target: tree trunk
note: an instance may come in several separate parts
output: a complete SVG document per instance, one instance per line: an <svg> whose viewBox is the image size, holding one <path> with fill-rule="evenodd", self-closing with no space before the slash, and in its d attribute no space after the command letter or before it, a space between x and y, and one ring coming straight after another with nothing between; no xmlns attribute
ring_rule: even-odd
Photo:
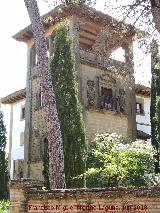
<svg viewBox="0 0 160 213"><path fill-rule="evenodd" d="M43 103L45 111L47 129L48 137L49 159L49 169L50 187L51 189L64 188L65 186L64 162L63 147L61 134L59 121L56 107L56 103L55 96L53 91L51 78L48 66L47 48L46 41L44 34L44 30L36 0L24 0L32 25L32 28L35 39L35 43L37 56L38 60L38 68L43 99Z"/></svg>
<svg viewBox="0 0 160 213"><path fill-rule="evenodd" d="M151 4L151 11L153 18L153 20L155 24L155 26L158 32L160 33L160 0L150 0Z"/></svg>

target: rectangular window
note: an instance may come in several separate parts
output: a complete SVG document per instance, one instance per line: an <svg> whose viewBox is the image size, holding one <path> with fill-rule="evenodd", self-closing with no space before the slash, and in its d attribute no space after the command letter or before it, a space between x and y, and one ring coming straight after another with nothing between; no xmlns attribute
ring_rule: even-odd
<svg viewBox="0 0 160 213"><path fill-rule="evenodd" d="M20 146L24 145L24 132L21 132L20 135Z"/></svg>
<svg viewBox="0 0 160 213"><path fill-rule="evenodd" d="M43 100L42 94L43 93L39 92L37 93L36 94L36 105L35 109L37 110L43 106L43 102L42 98Z"/></svg>
<svg viewBox="0 0 160 213"><path fill-rule="evenodd" d="M143 112L143 107L141 103L136 103L136 113L138 114L142 114Z"/></svg>
<svg viewBox="0 0 160 213"><path fill-rule="evenodd" d="M102 103L101 104L103 108L108 109L112 109L112 97L113 97L112 93L112 89L104 88L106 87L101 87L101 96L103 99Z"/></svg>
<svg viewBox="0 0 160 213"><path fill-rule="evenodd" d="M20 120L24 120L25 118L25 107L23 105L21 108Z"/></svg>

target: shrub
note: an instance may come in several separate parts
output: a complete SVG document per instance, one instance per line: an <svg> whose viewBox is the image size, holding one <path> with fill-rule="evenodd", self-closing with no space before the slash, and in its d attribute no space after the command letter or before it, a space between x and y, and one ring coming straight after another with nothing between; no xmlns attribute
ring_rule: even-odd
<svg viewBox="0 0 160 213"><path fill-rule="evenodd" d="M145 174L153 173L154 169L154 160L153 155L154 157L155 152L151 145L147 142L138 140L133 143L122 136L115 134L104 133L106 134L100 134L96 135L95 139L91 142L88 153L87 166L87 170L85 173L86 179L86 183L87 187L104 187L133 186L143 186L147 185L148 181Z"/></svg>
<svg viewBox="0 0 160 213"><path fill-rule="evenodd" d="M84 124L82 112L82 107L80 102L78 98L78 85L76 81L77 72L76 67L75 55L73 49L73 43L72 39L68 34L67 23L63 23L65 24L60 25L55 38L54 47L54 55L51 60L50 67L53 85L55 93L58 113L59 117L62 136L64 152L65 179L67 188L79 188L84 187L85 183L84 179L78 180L72 178L85 172L86 154L86 141Z"/></svg>
<svg viewBox="0 0 160 213"><path fill-rule="evenodd" d="M8 213L9 211L9 201L4 200L0 200L0 213Z"/></svg>

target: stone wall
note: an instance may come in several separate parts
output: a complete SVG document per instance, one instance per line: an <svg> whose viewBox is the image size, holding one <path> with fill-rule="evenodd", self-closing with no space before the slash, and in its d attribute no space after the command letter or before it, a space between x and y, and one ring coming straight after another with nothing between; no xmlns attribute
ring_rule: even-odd
<svg viewBox="0 0 160 213"><path fill-rule="evenodd" d="M43 213L48 212L52 213L61 212L73 213L88 212L93 212L97 213L106 212L115 212L113 213L122 212L141 212L160 213L160 188L158 187L147 188L127 189L126 188L116 189L109 188L103 189L74 189L56 190L48 191L42 190L42 182L23 180L19 182L15 180L10 183L10 213Z"/></svg>
<svg viewBox="0 0 160 213"><path fill-rule="evenodd" d="M102 57L100 62L98 58L95 60L90 60L90 54L84 51L82 52L87 54L82 60L82 56L80 53L80 61L77 67L78 71L78 75L77 80L79 85L80 99L82 103L84 115L84 120L86 128L87 136L89 140L93 139L95 133L99 133L108 132L112 133L115 132L131 138L133 137L133 127L132 122L135 123L135 116L133 116L133 112L136 105L133 102L134 99L132 94L133 92L132 86L130 84L130 76L128 68L126 64L107 59L106 61ZM28 171L24 177L35 178L43 180L43 174L42 176L43 167L43 163L44 139L47 138L46 124L44 114L44 108L41 104L39 107L40 83L40 81L36 67L35 54L35 49L36 48L32 47L29 64L32 67L29 69L30 75L28 86L30 85L30 89L28 93L29 99L30 100L26 99L28 104L26 120L25 137L25 167ZM109 89L112 89L113 96L120 99L121 95L120 90L124 94L122 99L124 100L124 109L123 114L119 108L119 112L114 112L109 110L99 109L99 105L102 93L101 92L102 87ZM89 60L86 60L88 56ZM102 60L104 63L100 63ZM91 55L95 56L94 54Z"/></svg>
<svg viewBox="0 0 160 213"><path fill-rule="evenodd" d="M40 85L39 78L37 75L33 75L32 80L32 92L31 113L32 111L31 118L31 124L30 141L29 160L29 178L35 178L39 180L43 180L43 174L42 176L43 166L43 161L42 163L43 155L44 140L47 136L46 131L46 124L44 116L44 107L40 105L43 103L40 103L40 93L41 93L40 89Z"/></svg>
<svg viewBox="0 0 160 213"><path fill-rule="evenodd" d="M124 136L128 136L127 134L129 133L127 132L128 126L128 121L127 116L126 116L121 113L114 112L107 110L99 109L91 109L85 111L85 121L87 136L88 139L91 140L93 139L96 133L102 133L107 132L112 133L116 133L120 134Z"/></svg>
<svg viewBox="0 0 160 213"><path fill-rule="evenodd" d="M134 99L132 94L134 90L130 84L130 76L125 69L119 71L118 68L112 64L113 65L105 68L101 68L96 66L91 63L89 64L81 64L81 72L80 74L82 86L81 85L82 91L82 102L85 109L89 106L88 93L87 82L89 81L93 82L94 86L91 90L91 94L93 102L93 107L95 110L95 112L86 110L85 117L85 122L87 129L87 135L89 139L91 134L92 135L99 131L102 133L106 131L111 133L115 132L134 139L133 128L132 123L135 123L135 119L136 118L132 119L135 108ZM112 89L113 96L120 97L120 91L124 91L124 113L118 113L112 112L108 110L98 110L99 104L99 98L101 95L101 86Z"/></svg>

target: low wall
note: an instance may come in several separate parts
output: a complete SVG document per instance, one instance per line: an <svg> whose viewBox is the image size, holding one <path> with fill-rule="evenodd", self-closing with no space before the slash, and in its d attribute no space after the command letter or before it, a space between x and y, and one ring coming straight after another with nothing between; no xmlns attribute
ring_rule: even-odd
<svg viewBox="0 0 160 213"><path fill-rule="evenodd" d="M47 212L52 213L56 213L64 212L69 213L92 212L96 213L107 212L141 212L160 213L160 187L147 188L127 189L126 188L116 189L109 188L103 189L74 189L56 190L48 191L42 190L42 182L31 180L25 180L19 181L15 180L10 182L10 213L43 213Z"/></svg>

